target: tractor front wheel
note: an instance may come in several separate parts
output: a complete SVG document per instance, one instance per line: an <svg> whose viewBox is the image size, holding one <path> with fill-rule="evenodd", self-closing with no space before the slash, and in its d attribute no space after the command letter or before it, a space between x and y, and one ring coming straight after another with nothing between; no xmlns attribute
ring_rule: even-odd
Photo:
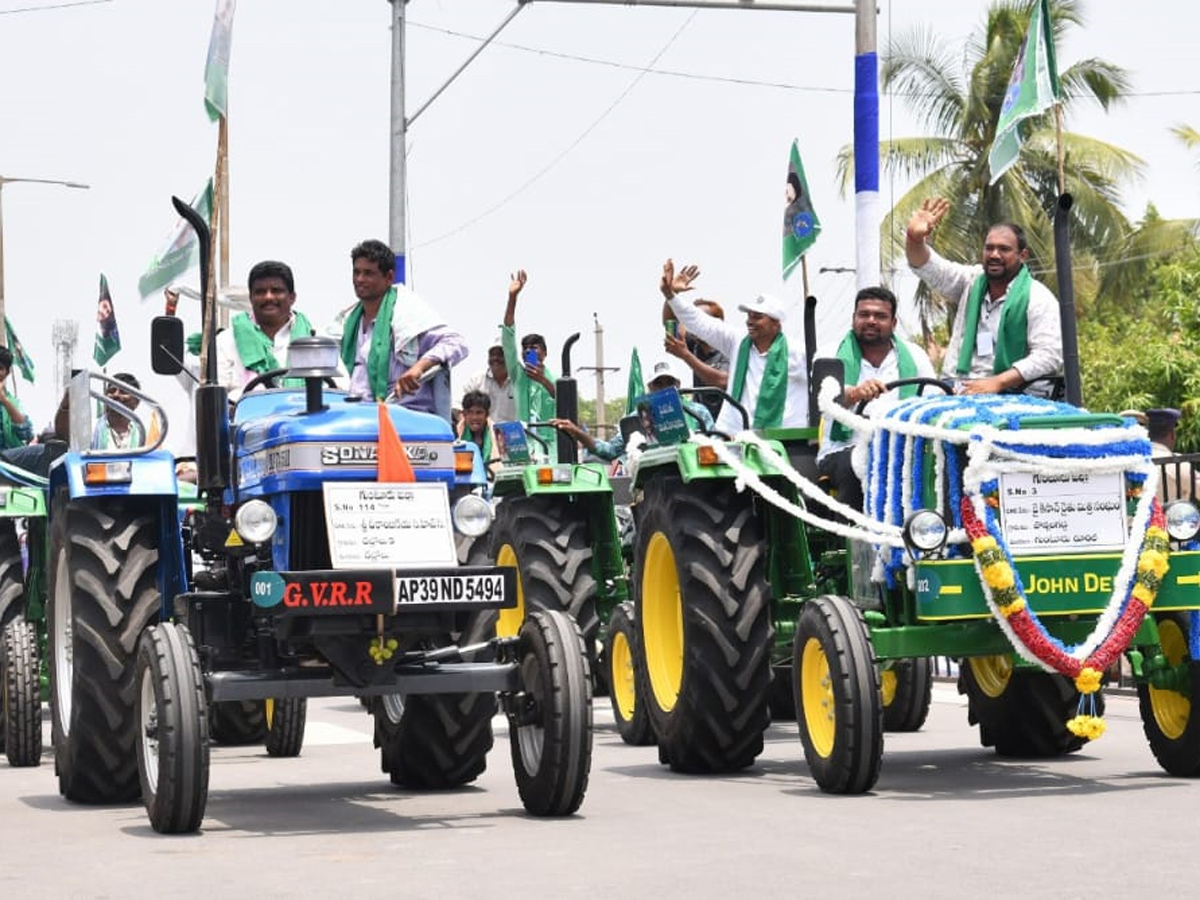
<svg viewBox="0 0 1200 900"><path fill-rule="evenodd" d="M1162 653L1167 663L1180 669L1179 677L1185 680L1178 690L1156 687L1148 683L1139 684L1137 689L1144 732L1154 756L1164 771L1174 776L1193 777L1200 775L1200 714L1193 715L1197 710L1192 700L1200 697L1200 661L1192 658L1189 648L1190 623L1188 614L1173 613L1156 616Z"/></svg>
<svg viewBox="0 0 1200 900"><path fill-rule="evenodd" d="M881 679L885 730L895 732L913 732L921 729L929 713L932 696L932 664L928 656L896 660L882 670Z"/></svg>
<svg viewBox="0 0 1200 900"><path fill-rule="evenodd" d="M819 788L827 793L852 794L864 793L874 786L880 773L883 747L883 715L879 673L876 667L869 632L860 610L848 598L824 595L805 602L798 620L793 647L793 670L797 675L796 715L807 764Z"/></svg>
<svg viewBox="0 0 1200 900"><path fill-rule="evenodd" d="M608 680L612 708L618 732L625 743L634 746L646 746L656 742L646 709L644 664L637 649L633 605L626 602L617 606L611 616L605 644L604 658L608 668Z"/></svg>
<svg viewBox="0 0 1200 900"><path fill-rule="evenodd" d="M36 628L21 617L17 617L3 627L0 637L0 743L10 765L16 767L32 767L40 764L42 752L41 693L39 656Z"/></svg>

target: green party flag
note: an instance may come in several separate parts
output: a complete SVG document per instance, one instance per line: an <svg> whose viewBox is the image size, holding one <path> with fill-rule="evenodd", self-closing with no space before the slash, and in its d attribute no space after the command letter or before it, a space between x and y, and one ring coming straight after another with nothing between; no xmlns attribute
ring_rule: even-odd
<svg viewBox="0 0 1200 900"><path fill-rule="evenodd" d="M34 363L28 355L16 334L9 319L5 315L5 324L7 331L7 344L13 355L14 363L25 380L30 383L34 383Z"/></svg>
<svg viewBox="0 0 1200 900"><path fill-rule="evenodd" d="M640 360L636 346L632 351L630 363L626 397L626 415L631 414L634 410L637 398L645 394L645 388Z"/></svg>
<svg viewBox="0 0 1200 900"><path fill-rule="evenodd" d="M1040 114L1061 100L1061 88L1056 67L1052 26L1047 0L1037 0L1032 9L1028 33L1016 59L997 123L994 142L989 153L990 184L994 184L1006 170L1016 163L1021 149L1020 123L1026 119Z"/></svg>
<svg viewBox="0 0 1200 900"><path fill-rule="evenodd" d="M114 307L106 277L101 273L100 280L100 289L97 312L97 328L94 345L93 357L97 365L104 366L122 347Z"/></svg>
<svg viewBox="0 0 1200 900"><path fill-rule="evenodd" d="M231 51L232 29L236 0L217 0L205 69L205 107L210 119L214 121L227 115L228 87L228 71Z"/></svg>
<svg viewBox="0 0 1200 900"><path fill-rule="evenodd" d="M199 247L194 229L180 216L162 248L138 282L139 293L143 299L161 291L198 262ZM192 200L191 205L211 226L214 187L210 178L204 189Z"/></svg>
<svg viewBox="0 0 1200 900"><path fill-rule="evenodd" d="M807 251L811 248L820 232L821 224L812 203L797 142L794 139L790 153L785 192L786 204L783 225L783 278L787 278Z"/></svg>

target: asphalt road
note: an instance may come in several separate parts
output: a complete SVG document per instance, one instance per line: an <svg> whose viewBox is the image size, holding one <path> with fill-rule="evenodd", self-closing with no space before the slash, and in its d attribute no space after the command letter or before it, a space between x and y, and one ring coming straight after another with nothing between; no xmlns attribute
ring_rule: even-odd
<svg viewBox="0 0 1200 900"><path fill-rule="evenodd" d="M951 684L938 683L930 719L921 733L888 735L881 778L874 793L857 797L823 796L809 777L794 723L772 726L759 764L741 774L707 777L673 775L658 764L656 748L625 747L615 732L607 699L598 699L591 785L580 814L565 820L537 820L523 813L515 788L504 721L497 718L497 742L484 776L473 786L447 793L417 794L394 790L379 770L368 717L354 700L311 700L305 750L297 760L271 760L259 747L214 748L206 819L201 834L164 837L152 833L141 806L81 807L59 798L48 742L42 767L11 770L0 758L0 897L280 897L284 896L447 897L807 897L918 897L1009 896L1066 898L1153 892L1192 896L1199 867L1192 830L1200 783L1163 776L1142 737L1136 698L1110 697L1107 735L1078 754L1052 761L1003 761L981 747Z"/></svg>

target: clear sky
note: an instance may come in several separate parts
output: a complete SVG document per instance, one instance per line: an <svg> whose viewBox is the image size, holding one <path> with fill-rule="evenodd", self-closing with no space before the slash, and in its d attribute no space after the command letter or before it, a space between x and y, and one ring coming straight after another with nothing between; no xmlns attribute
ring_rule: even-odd
<svg viewBox="0 0 1200 900"><path fill-rule="evenodd" d="M555 369L565 336L580 330L574 366L594 366L593 313L604 327L608 396L623 394L630 349L637 344L645 364L661 353L657 278L665 257L702 266L697 295L719 298L728 308L765 290L795 301L803 294L799 276L780 281L780 230L788 147L798 137L823 232L809 255L810 291L820 298L822 342L847 326L855 276L818 270L853 266L853 198L837 196L834 154L852 139L853 15L641 8L533 2L415 122L408 137L410 280L473 345L456 382L485 365L486 346L498 330L510 272L521 266L530 273L516 326L547 335ZM173 223L169 195L191 196L213 169L217 129L203 112L203 70L214 5L212 0L119 0L25 12L71 0L0 0L0 176L73 180L91 184L89 192L25 183L4 188L5 294L10 317L39 368L37 385L17 387L40 427L56 401L51 324L56 317L80 320L76 366L90 362L99 274L109 278L125 348L108 366L149 376L148 327L162 299L139 300L136 283ZM239 284L257 259L280 258L294 266L299 307L322 323L351 301L349 248L364 237L387 238L391 7L383 0L240 0L234 23L230 77L232 280ZM1129 213L1137 219L1149 199L1167 216L1200 216L1200 156L1168 134L1173 123L1200 125L1200 71L1193 56L1200 13L1172 0L1089 1L1086 29L1073 29L1058 52L1060 70L1083 57L1102 57L1131 71L1134 96L1113 114L1088 108L1066 127L1123 146L1143 157L1147 177L1129 189ZM515 5L513 0L414 0L408 6L407 99L413 113ZM931 28L953 48L984 22L985 0L879 0L878 43L915 27ZM881 99L882 136L920 133L901 100ZM142 383L178 409L180 393L171 380L146 377ZM906 188L883 177L883 207ZM583 372L581 393L594 395L593 376Z"/></svg>

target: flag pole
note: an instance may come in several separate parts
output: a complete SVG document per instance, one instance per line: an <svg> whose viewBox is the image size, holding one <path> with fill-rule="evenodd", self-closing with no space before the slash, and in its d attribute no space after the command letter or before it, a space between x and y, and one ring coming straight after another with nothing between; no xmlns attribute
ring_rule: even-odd
<svg viewBox="0 0 1200 900"><path fill-rule="evenodd" d="M229 253L230 237L229 218L230 213L229 192L228 140L228 114L220 117L218 140L218 159L220 194L219 206L220 212L218 220L219 272L217 294L230 285L229 269ZM216 309L219 327L228 327L230 314L228 308L218 305Z"/></svg>
<svg viewBox="0 0 1200 900"><path fill-rule="evenodd" d="M213 193L210 224L220 232L224 216L222 201L224 184L222 163L226 138L226 123L225 114L220 114L218 121L218 134L217 157L214 175ZM213 334L217 326L216 302L217 292L217 277L210 277L206 285L205 310L202 326L201 371L208 371L208 356ZM210 243L205 264L213 276L217 275L218 248L219 240Z"/></svg>
<svg viewBox="0 0 1200 900"><path fill-rule="evenodd" d="M805 255L801 257L803 297L807 298L810 294L807 261L807 256Z"/></svg>
<svg viewBox="0 0 1200 900"><path fill-rule="evenodd" d="M1062 125L1062 108L1061 103L1055 103L1056 142L1057 167L1058 187L1058 193L1061 197L1065 192L1065 180L1063 134Z"/></svg>

